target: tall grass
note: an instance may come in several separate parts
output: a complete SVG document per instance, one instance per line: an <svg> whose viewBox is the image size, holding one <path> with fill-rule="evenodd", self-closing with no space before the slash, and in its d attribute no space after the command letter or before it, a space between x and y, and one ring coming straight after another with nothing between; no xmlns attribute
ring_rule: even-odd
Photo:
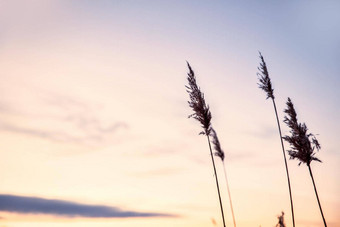
<svg viewBox="0 0 340 227"><path fill-rule="evenodd" d="M284 213L282 210L281 215L278 216L278 224L277 222L276 227L286 227L284 220Z"/></svg>
<svg viewBox="0 0 340 227"><path fill-rule="evenodd" d="M260 63L260 67L258 67L259 73L257 73L257 74L259 78L259 88L266 92L267 97L265 98L267 99L271 98L273 105L274 109L278 128L281 144L284 160L286 171L288 186L290 198L291 211L292 215L292 219L293 227L295 227L294 209L293 204L293 200L291 190L289 171L287 163L287 159L286 157L285 150L283 142L281 129L279 120L275 101L274 90L272 86L271 79L270 79L267 67L263 57L261 53L259 52L260 57L261 61Z"/></svg>
<svg viewBox="0 0 340 227"><path fill-rule="evenodd" d="M299 164L303 163L307 165L313 183L314 189L319 207L325 227L327 227L326 221L324 217L316 187L310 164L312 161L316 161L321 162L321 160L315 157L315 148L318 152L321 148L321 146L316 138L312 133L308 133L308 129L305 123L298 123L297 116L294 106L290 98L289 97L286 103L288 108L283 111L287 114L284 118L284 121L290 129L291 136L285 136L282 138L290 144L290 150L288 150L291 159L297 159L300 161Z"/></svg>
<svg viewBox="0 0 340 227"><path fill-rule="evenodd" d="M216 150L215 155L217 156L222 160L224 171L227 187L227 188L229 199L232 215L234 227L236 227L236 224L234 212L232 202L231 196L227 174L225 164L225 154L221 147L216 131L212 128L212 142L214 146L215 152Z"/></svg>
<svg viewBox="0 0 340 227"><path fill-rule="evenodd" d="M212 162L213 166L216 184L222 217L224 227L226 226L224 216L222 203L219 186L217 174L212 150L209 136L210 136L212 131L211 122L212 117L208 106L205 101L204 95L201 91L197 84L194 72L191 67L187 61L187 64L189 71L187 79L188 81L187 91L189 95L190 100L188 102L189 106L193 109L193 114L189 115L189 118L193 118L200 122L201 126L204 129L198 134L206 135L208 142Z"/></svg>

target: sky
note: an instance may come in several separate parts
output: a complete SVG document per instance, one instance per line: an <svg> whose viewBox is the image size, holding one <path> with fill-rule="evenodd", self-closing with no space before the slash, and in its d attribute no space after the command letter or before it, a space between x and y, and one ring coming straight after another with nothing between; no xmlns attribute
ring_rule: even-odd
<svg viewBox="0 0 340 227"><path fill-rule="evenodd" d="M325 218L329 226L340 227L340 182L339 124L340 46L340 3L336 1L226 1L132 0L64 1L44 0L10 1L0 0L0 227L92 227L171 226L185 227L222 226L214 176L206 137L198 135L201 130L199 123L187 117L192 113L187 102L189 98L185 88L187 73L186 60L191 64L212 113L212 122L226 155L226 165L237 226L275 226L279 214L284 211L287 226L292 226L287 181L273 107L263 91L258 88L259 50L263 54L271 77L283 134L288 135L289 129L282 123L287 96L293 100L300 121L306 123L311 132L317 136L322 148L316 155L323 163L315 162L311 164ZM289 160L296 224L302 227L323 227L322 220L307 167L295 160ZM233 224L221 161L216 157L217 173L220 182L227 227Z"/></svg>

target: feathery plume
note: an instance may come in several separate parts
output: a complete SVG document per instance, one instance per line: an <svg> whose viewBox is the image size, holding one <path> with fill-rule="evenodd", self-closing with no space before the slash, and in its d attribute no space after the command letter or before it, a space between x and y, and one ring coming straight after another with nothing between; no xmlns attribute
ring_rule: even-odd
<svg viewBox="0 0 340 227"><path fill-rule="evenodd" d="M282 210L281 215L278 216L278 222L276 226L277 227L286 227L284 220L284 213Z"/></svg>
<svg viewBox="0 0 340 227"><path fill-rule="evenodd" d="M282 136L281 128L279 119L276 106L274 94L273 93L274 91L268 71L267 66L261 53L260 51L259 53L261 61L260 63L260 67L258 67L259 72L257 73L259 81L258 85L261 89L265 91L267 95L266 99L271 98L272 100L273 105L275 113L277 123L280 139L282 151L284 159L285 166L287 178L290 200L292 219L293 227L295 227L294 208L293 203L293 199L291 189L290 179L289 172L289 168L288 168L286 155L283 141Z"/></svg>
<svg viewBox="0 0 340 227"><path fill-rule="evenodd" d="M267 97L266 99L270 98L275 99L273 92L274 90L272 87L271 79L270 79L267 67L261 52L259 52L260 57L261 61L260 63L260 67L258 67L259 73L257 73L259 80L258 86L267 93Z"/></svg>
<svg viewBox="0 0 340 227"><path fill-rule="evenodd" d="M321 205L317 191L312 171L310 163L313 161L321 162L321 160L315 157L315 150L318 151L322 148L316 137L312 133L308 133L308 129L305 123L299 123L297 119L297 115L293 103L289 97L286 103L288 108L283 111L288 115L285 116L284 121L290 129L291 136L284 136L283 139L289 143L291 148L288 152L290 156L290 159L299 159L299 164L304 163L307 165L312 181L317 200L323 221L325 227L327 227L326 221L324 217Z"/></svg>
<svg viewBox="0 0 340 227"><path fill-rule="evenodd" d="M229 199L232 215L234 227L236 227L236 222L233 208L231 196L229 185L229 183L226 170L225 163L224 158L225 160L225 154L221 147L216 131L211 126L211 132L212 142L214 146L215 151L215 156L218 156L222 160L224 171L227 187L227 188Z"/></svg>
<svg viewBox="0 0 340 227"><path fill-rule="evenodd" d="M220 158L221 158L222 161L224 161L225 155L223 150L222 149L218 138L217 135L216 131L212 128L211 129L212 134L211 135L212 139L212 143L214 146L214 148L216 152L214 154Z"/></svg>
<svg viewBox="0 0 340 227"><path fill-rule="evenodd" d="M208 136L210 135L211 129L211 117L212 119L211 113L209 109L209 107L205 102L204 95L201 91L196 82L196 80L194 72L191 67L189 63L187 61L187 65L189 69L188 77L187 78L188 82L187 91L189 93L190 101L188 101L189 106L191 107L194 112L194 113L188 116L189 118L193 118L200 122L202 127L205 130L199 133L204 134Z"/></svg>
<svg viewBox="0 0 340 227"><path fill-rule="evenodd" d="M203 129L203 131L199 133L207 136L208 143L211 157L213 166L216 184L222 217L224 227L226 226L224 216L222 203L219 186L217 174L214 160L211 145L209 135L210 137L212 127L211 126L211 113L208 106L205 102L204 95L201 91L197 84L194 72L191 67L187 61L187 64L189 71L187 79L188 81L187 91L189 94L190 101L188 101L189 106L191 107L194 113L188 116L189 118L193 118L200 122Z"/></svg>
<svg viewBox="0 0 340 227"><path fill-rule="evenodd" d="M316 138L312 133L308 133L308 129L305 123L298 123L297 119L297 115L292 102L290 98L288 98L287 107L288 108L283 111L288 115L284 117L284 121L290 129L291 136L284 136L283 139L289 143L291 148L288 152L291 159L297 159L300 161L299 164L304 163L308 165L313 161L321 162L321 160L315 157L315 148L317 152L321 149L321 145Z"/></svg>

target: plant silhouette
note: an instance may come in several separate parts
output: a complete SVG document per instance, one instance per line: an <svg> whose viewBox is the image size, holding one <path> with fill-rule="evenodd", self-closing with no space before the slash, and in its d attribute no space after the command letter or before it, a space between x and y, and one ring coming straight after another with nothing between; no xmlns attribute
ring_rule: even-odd
<svg viewBox="0 0 340 227"><path fill-rule="evenodd" d="M185 86L189 95L190 100L187 102L192 109L194 113L189 116L189 118L193 118L200 122L203 129L199 134L202 135L206 135L208 142L212 162L213 166L218 195L223 223L224 227L226 226L224 216L222 203L219 186L217 174L214 160L211 145L209 136L210 136L212 130L211 123L212 116L208 106L205 101L204 95L201 91L197 84L194 72L191 67L187 61L187 64L189 71L187 79L188 81L188 86Z"/></svg>
<svg viewBox="0 0 340 227"><path fill-rule="evenodd" d="M278 224L277 222L276 227L286 227L284 220L284 213L282 210L281 215L278 216Z"/></svg>
<svg viewBox="0 0 340 227"><path fill-rule="evenodd" d="M315 148L318 152L321 148L320 144L316 138L312 133L308 133L308 129L305 123L298 123L297 116L294 106L290 98L288 98L287 103L287 109L283 110L287 114L284 118L284 121L290 129L291 136L285 136L282 138L290 144L290 150L288 150L289 156L290 154L290 159L297 159L300 161L299 164L303 163L307 165L313 184L317 200L325 227L327 226L323 213L318 195L314 179L310 165L312 161L316 161L321 162L321 160L315 157Z"/></svg>
<svg viewBox="0 0 340 227"><path fill-rule="evenodd" d="M216 150L215 155L219 157L220 157L223 164L224 171L227 187L227 188L229 199L232 215L234 227L236 227L236 224L234 212L232 202L231 196L227 174L225 164L225 154L221 147L216 131L212 128L211 131L212 142L214 146L215 152Z"/></svg>
<svg viewBox="0 0 340 227"><path fill-rule="evenodd" d="M272 98L272 101L275 113L278 129L279 133L284 160L286 171L288 186L289 191L290 199L291 210L293 227L295 227L294 209L293 204L293 200L292 196L290 180L289 171L287 163L287 159L286 157L285 150L283 142L281 129L276 106L275 100L274 91L268 71L267 66L261 53L260 51L259 53L261 61L260 63L260 67L258 67L259 73L257 73L259 80L258 87L265 91L267 95L266 99Z"/></svg>

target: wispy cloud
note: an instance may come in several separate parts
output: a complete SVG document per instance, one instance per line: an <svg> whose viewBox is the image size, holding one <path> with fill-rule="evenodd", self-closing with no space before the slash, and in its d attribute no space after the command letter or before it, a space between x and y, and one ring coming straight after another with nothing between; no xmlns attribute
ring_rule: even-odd
<svg viewBox="0 0 340 227"><path fill-rule="evenodd" d="M27 135L58 142L79 143L95 143L100 142L104 140L103 135L98 133L81 135L76 136L62 131L54 131L46 129L40 128L31 128L19 126L12 124L0 122L0 131L5 131L9 132L22 134ZM105 133L112 133L117 130L121 128L125 128L126 127L124 123L117 123L104 131L99 131Z"/></svg>
<svg viewBox="0 0 340 227"><path fill-rule="evenodd" d="M13 116L17 119L21 119L22 122L35 122L34 126L23 124L18 125L15 121L0 121L0 131L4 131L27 135L53 141L62 142L84 144L95 144L102 143L109 140L112 141L112 136L121 130L128 129L130 125L125 121L119 120L115 122L106 122L97 115L100 110L96 104L80 101L72 97L50 93L40 93L36 97L41 108L37 109L23 107L12 102L4 101L0 100L0 113L9 120ZM49 122L48 127L46 127L46 122Z"/></svg>
<svg viewBox="0 0 340 227"><path fill-rule="evenodd" d="M68 217L77 217L100 218L118 218L141 217L175 217L174 215L162 213L129 211L123 210L116 207L107 206L99 205L90 205L77 203L69 201L61 200L54 200L35 197L16 196L14 195L0 194L0 211L31 214L45 214Z"/></svg>
<svg viewBox="0 0 340 227"><path fill-rule="evenodd" d="M10 132L28 135L38 137L43 139L47 139L55 141L59 141L76 142L80 142L81 138L72 137L72 136L65 133L60 132L56 132L40 129L29 128L17 126L13 124L1 123L0 124L0 130Z"/></svg>

